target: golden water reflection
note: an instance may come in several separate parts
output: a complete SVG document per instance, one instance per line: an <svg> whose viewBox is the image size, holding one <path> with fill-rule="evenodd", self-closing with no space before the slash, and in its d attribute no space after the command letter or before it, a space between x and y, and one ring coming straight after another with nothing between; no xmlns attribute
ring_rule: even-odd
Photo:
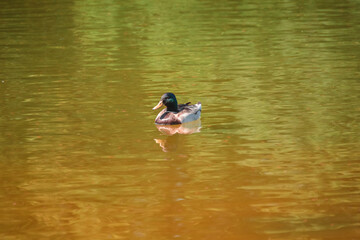
<svg viewBox="0 0 360 240"><path fill-rule="evenodd" d="M166 135L171 136L175 134L191 134L200 132L201 126L201 121L200 119L198 120L186 123L179 125L156 125L157 129L162 133Z"/></svg>
<svg viewBox="0 0 360 240"><path fill-rule="evenodd" d="M162 133L167 136L166 138L158 139L154 139L157 144L161 147L164 152L174 152L179 150L182 151L183 147L184 147L182 141L183 138L178 135L183 134L191 134L200 132L201 126L201 121L199 118L199 120L182 124L180 125L156 125L157 129Z"/></svg>
<svg viewBox="0 0 360 240"><path fill-rule="evenodd" d="M166 138L158 139L154 139L157 144L161 147L164 152L172 152L180 150L181 152L183 144L181 136L178 135L183 134L188 134L199 133L201 128L201 121L199 118L199 120L179 125L156 125L157 129L162 133L167 136Z"/></svg>

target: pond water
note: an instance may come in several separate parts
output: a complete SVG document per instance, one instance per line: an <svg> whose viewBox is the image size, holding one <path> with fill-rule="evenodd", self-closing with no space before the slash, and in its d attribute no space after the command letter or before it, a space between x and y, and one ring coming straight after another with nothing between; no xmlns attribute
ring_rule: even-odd
<svg viewBox="0 0 360 240"><path fill-rule="evenodd" d="M0 238L7 240L69 239L73 240L132 239L158 239L285 240L360 239L360 5L358 1L218 1L213 0L137 1L94 0L36 1L4 0L0 5ZM158 111L151 111L164 92L175 92L180 103L202 101L202 120L183 127L162 128L153 124Z"/></svg>

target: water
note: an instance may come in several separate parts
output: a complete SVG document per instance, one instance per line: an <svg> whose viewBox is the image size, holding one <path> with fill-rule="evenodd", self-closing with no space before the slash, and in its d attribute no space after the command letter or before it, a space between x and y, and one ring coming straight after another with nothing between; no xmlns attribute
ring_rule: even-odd
<svg viewBox="0 0 360 240"><path fill-rule="evenodd" d="M317 239L359 239L360 235L360 133L360 4L356 1L273 1L268 3L249 1L133 1L129 2L105 1L67 1L56 2L1 1L0 6L0 173L0 239L237 239L260 240ZM162 94L169 91L175 92L180 103L201 101L203 105L202 120L186 128L158 129L153 122L158 112L151 110L158 102Z"/></svg>

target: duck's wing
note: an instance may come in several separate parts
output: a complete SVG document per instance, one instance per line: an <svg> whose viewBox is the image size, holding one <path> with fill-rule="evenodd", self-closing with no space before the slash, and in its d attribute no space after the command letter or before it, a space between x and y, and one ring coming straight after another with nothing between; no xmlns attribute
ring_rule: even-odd
<svg viewBox="0 0 360 240"><path fill-rule="evenodd" d="M200 118L201 110L201 104L199 101L198 103L193 105L189 105L189 103L179 105L179 113L176 114L181 122L182 123L191 122L189 121L194 121Z"/></svg>

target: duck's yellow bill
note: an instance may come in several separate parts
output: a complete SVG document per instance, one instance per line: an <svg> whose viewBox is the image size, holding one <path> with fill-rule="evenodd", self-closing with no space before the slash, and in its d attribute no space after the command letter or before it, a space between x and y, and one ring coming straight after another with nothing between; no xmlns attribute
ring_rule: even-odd
<svg viewBox="0 0 360 240"><path fill-rule="evenodd" d="M154 110L155 110L163 106L163 104L162 100L160 101L159 102L153 109Z"/></svg>

